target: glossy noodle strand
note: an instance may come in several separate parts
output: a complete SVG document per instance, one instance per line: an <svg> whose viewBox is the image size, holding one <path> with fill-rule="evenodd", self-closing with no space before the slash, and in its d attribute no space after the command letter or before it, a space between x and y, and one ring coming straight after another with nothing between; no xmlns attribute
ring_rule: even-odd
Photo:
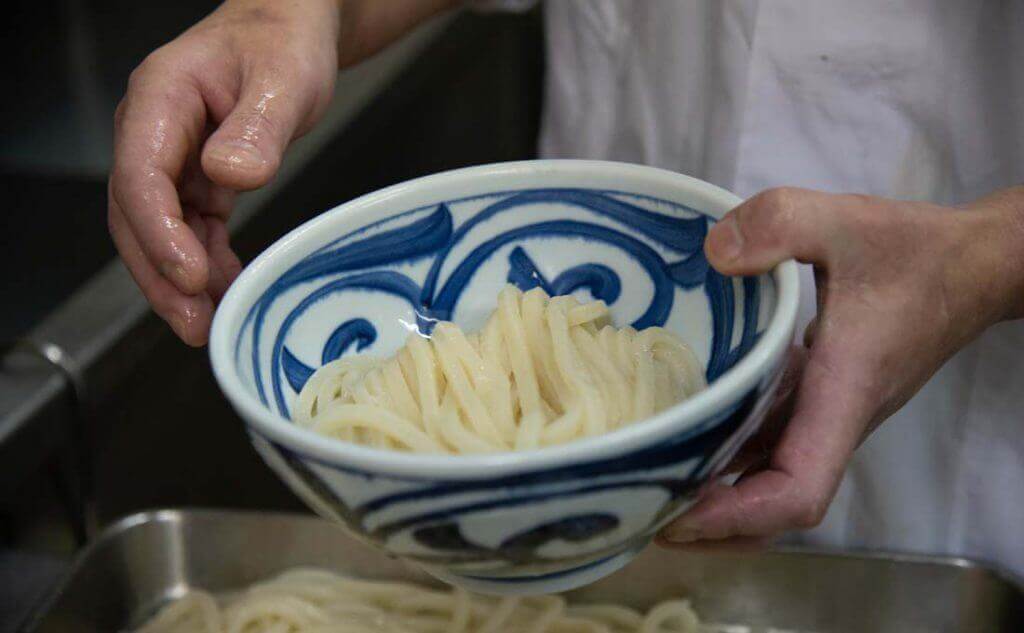
<svg viewBox="0 0 1024 633"><path fill-rule="evenodd" d="M309 378L292 408L295 422L322 434L375 447L426 453L466 454L532 449L603 434L655 414L705 387L702 366L689 348L662 327L651 327L639 332L630 327L612 327L607 306L600 301L581 304L570 296L550 297L538 287L525 293L510 285L499 293L497 308L479 333L467 334L451 322L438 323L429 339L414 333L395 356L384 361L360 354L326 363Z"/></svg>

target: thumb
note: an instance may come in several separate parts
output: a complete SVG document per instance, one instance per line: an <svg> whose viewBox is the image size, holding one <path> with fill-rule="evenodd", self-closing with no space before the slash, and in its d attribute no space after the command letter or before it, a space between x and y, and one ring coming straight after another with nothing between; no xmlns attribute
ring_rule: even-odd
<svg viewBox="0 0 1024 633"><path fill-rule="evenodd" d="M285 150L295 135L302 121L311 111L311 103L302 97L305 91L289 87L283 83L264 80L246 82L235 107L206 142L202 155L202 168L206 175L217 184L235 190L246 190L258 188L271 180L278 170Z"/></svg>
<svg viewBox="0 0 1024 633"><path fill-rule="evenodd" d="M731 211L711 228L705 242L705 253L710 264L721 273L727 275L751 275L766 272L783 261L793 259L807 263L824 264L840 236L839 215L836 208L842 196L813 191L791 188L779 188L765 191L750 198Z"/></svg>

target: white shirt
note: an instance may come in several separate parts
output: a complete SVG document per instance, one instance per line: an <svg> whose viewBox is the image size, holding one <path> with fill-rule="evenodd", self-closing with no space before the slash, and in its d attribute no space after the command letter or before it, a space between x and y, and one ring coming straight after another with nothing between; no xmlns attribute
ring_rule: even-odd
<svg viewBox="0 0 1024 633"><path fill-rule="evenodd" d="M1017 0L598 0L549 0L545 5L548 63L541 146L543 156L609 159L656 165L702 178L746 197L771 186L786 185L949 203L965 202L997 189L1024 182L1024 3ZM812 543L964 555L999 563L1024 575L1024 322L998 325L949 361L909 404L883 425L858 451L823 525L798 537ZM814 312L813 287L805 269L804 324ZM489 4L525 7L530 1L498 0Z"/></svg>

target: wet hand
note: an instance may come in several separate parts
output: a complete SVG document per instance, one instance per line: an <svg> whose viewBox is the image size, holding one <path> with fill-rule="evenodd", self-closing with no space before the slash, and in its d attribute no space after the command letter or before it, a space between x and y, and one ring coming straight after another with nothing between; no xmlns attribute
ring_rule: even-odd
<svg viewBox="0 0 1024 633"><path fill-rule="evenodd" d="M176 39L151 54L131 75L126 94L116 111L114 160L108 188L108 226L120 255L153 308L187 344L201 345L206 342L214 306L240 269L240 262L230 247L226 225L237 192L260 187L272 179L290 142L310 129L328 106L338 66L339 7L334 0L313 0L301 3L236 0L225 4Z"/></svg>

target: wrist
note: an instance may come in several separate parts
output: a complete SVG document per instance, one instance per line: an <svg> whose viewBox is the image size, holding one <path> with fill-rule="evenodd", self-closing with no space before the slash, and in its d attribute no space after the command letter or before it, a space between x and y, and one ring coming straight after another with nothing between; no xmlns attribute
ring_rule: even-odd
<svg viewBox="0 0 1024 633"><path fill-rule="evenodd" d="M973 249L986 265L984 287L989 289L990 298L995 303L992 307L995 322L1024 318L1024 187L1016 187L985 197L968 206L978 228L977 233L972 237Z"/></svg>
<svg viewBox="0 0 1024 633"><path fill-rule="evenodd" d="M1005 224L1008 244L1006 250L1008 259L1011 263L1011 268L1008 273L1014 281L1007 301L1007 320L1024 319L1024 188L1022 188L1020 204L1016 207L1005 212Z"/></svg>
<svg viewBox="0 0 1024 633"><path fill-rule="evenodd" d="M342 0L306 0L296 3L288 3L277 0L227 0L210 16L231 17L231 22L245 25L254 24L261 28L269 26L281 27L297 34L312 46L322 46L333 52L337 46L340 38L341 12Z"/></svg>
<svg viewBox="0 0 1024 633"><path fill-rule="evenodd" d="M376 53L432 17L459 4L459 0L330 0L339 12L340 26L337 48L339 68L344 68L360 62Z"/></svg>

